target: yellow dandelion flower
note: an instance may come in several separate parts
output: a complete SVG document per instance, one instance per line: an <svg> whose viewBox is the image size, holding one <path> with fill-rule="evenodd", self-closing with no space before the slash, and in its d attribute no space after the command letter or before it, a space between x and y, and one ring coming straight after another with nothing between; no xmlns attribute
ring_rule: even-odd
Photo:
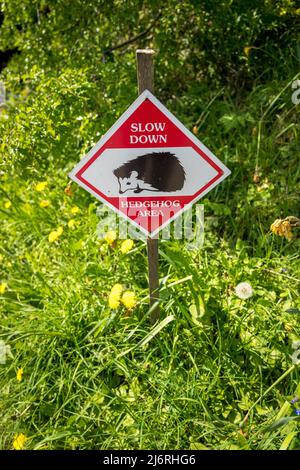
<svg viewBox="0 0 300 470"><path fill-rule="evenodd" d="M59 237L58 233L55 229L55 231L53 231L49 234L48 239L50 243L52 243L56 241Z"/></svg>
<svg viewBox="0 0 300 470"><path fill-rule="evenodd" d="M5 209L9 209L10 208L12 204L11 201L6 201L4 205Z"/></svg>
<svg viewBox="0 0 300 470"><path fill-rule="evenodd" d="M51 232L48 237L49 242L52 243L56 241L60 236L63 232L63 227L59 227L58 229Z"/></svg>
<svg viewBox="0 0 300 470"><path fill-rule="evenodd" d="M116 295L117 294L110 293L109 298L108 304L111 309L115 309L119 307L120 303L120 296Z"/></svg>
<svg viewBox="0 0 300 470"><path fill-rule="evenodd" d="M13 441L13 448L16 450L22 450L24 447L27 439L25 435L22 433L16 435Z"/></svg>
<svg viewBox="0 0 300 470"><path fill-rule="evenodd" d="M116 284L112 287L111 292L116 293L122 294L121 293L123 289L123 286L120 284L118 283Z"/></svg>
<svg viewBox="0 0 300 470"><path fill-rule="evenodd" d="M109 231L105 234L104 239L109 245L112 245L115 240L117 239L117 235L116 231L112 230L110 231Z"/></svg>
<svg viewBox="0 0 300 470"><path fill-rule="evenodd" d="M250 53L250 52L253 47L251 46L248 46L244 47L244 53L248 58Z"/></svg>
<svg viewBox="0 0 300 470"><path fill-rule="evenodd" d="M5 283L1 283L0 286L0 295L3 295L5 292L7 288L7 284Z"/></svg>
<svg viewBox="0 0 300 470"><path fill-rule="evenodd" d="M128 239L124 241L123 241L121 245L120 250L123 254L125 254L127 253L133 248L134 244L133 240L129 239Z"/></svg>
<svg viewBox="0 0 300 470"><path fill-rule="evenodd" d="M68 222L68 227L70 228L74 228L76 224L76 223L75 219L70 219Z"/></svg>
<svg viewBox="0 0 300 470"><path fill-rule="evenodd" d="M39 205L41 208L45 208L49 206L50 205L50 201L46 200L41 200L43 201L40 201Z"/></svg>
<svg viewBox="0 0 300 470"><path fill-rule="evenodd" d="M47 187L48 183L47 181L44 181L39 183L35 186L35 190L38 192L40 192L45 191L43 190Z"/></svg>
<svg viewBox="0 0 300 470"><path fill-rule="evenodd" d="M24 212L29 215L31 215L33 211L32 206L28 203L24 203L26 204L23 204L22 208L23 212Z"/></svg>
<svg viewBox="0 0 300 470"><path fill-rule="evenodd" d="M119 307L121 298L121 294L123 289L123 286L120 284L115 284L112 288L110 293L108 302L111 309L115 309Z"/></svg>
<svg viewBox="0 0 300 470"><path fill-rule="evenodd" d="M18 368L16 376L17 381L21 382L19 381L21 381L23 376L23 372L24 372L22 367L20 368Z"/></svg>
<svg viewBox="0 0 300 470"><path fill-rule="evenodd" d="M75 215L76 214L80 212L80 208L77 206L73 206L71 210L71 214Z"/></svg>
<svg viewBox="0 0 300 470"><path fill-rule="evenodd" d="M126 308L128 309L132 309L136 304L136 297L134 292L130 291L126 291L122 296L121 301Z"/></svg>

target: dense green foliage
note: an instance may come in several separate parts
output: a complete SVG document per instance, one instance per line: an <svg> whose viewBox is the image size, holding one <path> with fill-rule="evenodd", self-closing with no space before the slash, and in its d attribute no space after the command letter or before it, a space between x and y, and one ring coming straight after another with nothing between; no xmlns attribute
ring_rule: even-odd
<svg viewBox="0 0 300 470"><path fill-rule="evenodd" d="M293 0L152 1L132 0L11 0L1 1L0 52L1 78L6 90L6 100L0 109L0 219L0 285L6 286L0 294L0 339L10 346L11 354L0 368L0 448L11 448L14 435L23 432L27 437L26 447L53 449L135 448L146 449L170 448L259 449L300 448L299 424L294 419L273 430L266 427L281 417L295 417L289 401L299 390L299 372L291 360L292 342L300 339L299 310L299 236L289 241L269 233L270 224L278 217L299 216L299 106L292 103L292 84L300 75L299 9ZM135 56L136 47L152 47L157 53L155 60L155 85L157 97L231 169L232 175L205 198L205 242L203 248L192 252L177 241L160 243L161 321L173 314L174 318L151 338L148 307L145 241L138 241L127 255L120 253L120 239L110 246L96 236L98 202L74 183L67 192L68 172L129 105L137 95ZM139 301L130 316L123 305L112 311L108 305L109 291L116 282L135 292ZM238 299L233 289L240 281L250 281L255 294L247 300ZM51 244L48 234L63 226L63 233ZM16 381L16 371L21 367L25 370L21 381ZM48 181L43 191L36 191L37 183ZM40 207L41 200L50 204Z"/></svg>

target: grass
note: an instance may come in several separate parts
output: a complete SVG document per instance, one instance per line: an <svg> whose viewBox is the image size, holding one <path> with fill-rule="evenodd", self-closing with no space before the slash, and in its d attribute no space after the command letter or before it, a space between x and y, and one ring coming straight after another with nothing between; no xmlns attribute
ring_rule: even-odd
<svg viewBox="0 0 300 470"><path fill-rule="evenodd" d="M73 153L73 161L57 160L50 163L45 173L37 167L29 179L15 170L1 175L1 281L7 283L7 289L1 296L1 338L11 349L12 355L0 368L0 448L11 449L14 434L25 433L27 449L297 449L300 445L298 420L278 421L283 418L296 417L290 399L300 391L299 370L291 362L292 342L300 338L299 311L299 239L296 235L291 242L269 233L269 226L277 216L297 215L299 171L298 150L299 143L298 108L291 103L289 84L292 80L255 88L238 104L225 92L204 90L203 105L198 103L199 89L197 85L179 100L167 104L191 129L197 121L199 138L219 156L232 171L232 175L205 199L205 242L201 249L190 251L179 241L160 242L161 316L159 325L150 326L147 293L146 246L144 241L136 241L133 249L124 256L120 251L120 239L110 246L96 236L98 203L81 189L72 185L72 195L66 193L67 174L79 156ZM112 311L108 306L108 295L115 282L136 293L139 302L131 313L124 306ZM235 296L234 287L241 281L249 281L254 288L254 296L244 301ZM63 227L63 233L51 244L47 236L59 227ZM38 181L49 182L41 193L35 189ZM254 167L259 167L260 181L253 183ZM21 366L24 371L22 380L17 382L16 373ZM40 208L42 199L51 202L48 207ZM27 103L18 106L25 115ZM70 219L76 220L72 229L67 225ZM81 210L74 214L75 205Z"/></svg>

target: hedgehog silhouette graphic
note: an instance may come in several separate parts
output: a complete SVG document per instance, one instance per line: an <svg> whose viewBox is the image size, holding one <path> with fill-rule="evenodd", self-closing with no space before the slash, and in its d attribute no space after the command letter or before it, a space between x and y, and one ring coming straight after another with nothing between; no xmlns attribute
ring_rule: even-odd
<svg viewBox="0 0 300 470"><path fill-rule="evenodd" d="M119 187L119 193L122 194L129 190L135 193L140 193L144 191L175 192L182 189L185 182L185 171L178 158L173 154L169 152L152 152L135 158L124 163L113 171L114 176L118 179Z"/></svg>

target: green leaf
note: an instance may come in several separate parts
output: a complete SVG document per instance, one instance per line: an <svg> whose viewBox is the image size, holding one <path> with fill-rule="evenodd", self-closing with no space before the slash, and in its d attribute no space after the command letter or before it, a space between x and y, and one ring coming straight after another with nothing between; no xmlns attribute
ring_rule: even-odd
<svg viewBox="0 0 300 470"><path fill-rule="evenodd" d="M143 339L143 340L138 343L139 348L140 347L144 346L154 338L165 326L175 319L174 315L170 315L167 317L150 331Z"/></svg>
<svg viewBox="0 0 300 470"><path fill-rule="evenodd" d="M117 358L118 358L122 357L130 352L135 349L144 346L154 338L165 326L175 319L174 315L170 315L167 317L161 322L152 329L138 344L126 350L119 354Z"/></svg>
<svg viewBox="0 0 300 470"><path fill-rule="evenodd" d="M191 442L190 445L190 450L212 450L204 445L204 444L196 442Z"/></svg>
<svg viewBox="0 0 300 470"><path fill-rule="evenodd" d="M290 432L285 438L281 445L279 450L287 450L290 444L293 439L297 434L297 432L293 432L295 431L291 432Z"/></svg>
<svg viewBox="0 0 300 470"><path fill-rule="evenodd" d="M271 432L269 431L274 431L284 426L288 423L292 421L300 421L300 416L296 416L294 417L285 417L281 418L273 423L269 426L267 427L266 431Z"/></svg>
<svg viewBox="0 0 300 470"><path fill-rule="evenodd" d="M293 314L300 314L300 309L294 308L289 308L284 312L288 313Z"/></svg>

